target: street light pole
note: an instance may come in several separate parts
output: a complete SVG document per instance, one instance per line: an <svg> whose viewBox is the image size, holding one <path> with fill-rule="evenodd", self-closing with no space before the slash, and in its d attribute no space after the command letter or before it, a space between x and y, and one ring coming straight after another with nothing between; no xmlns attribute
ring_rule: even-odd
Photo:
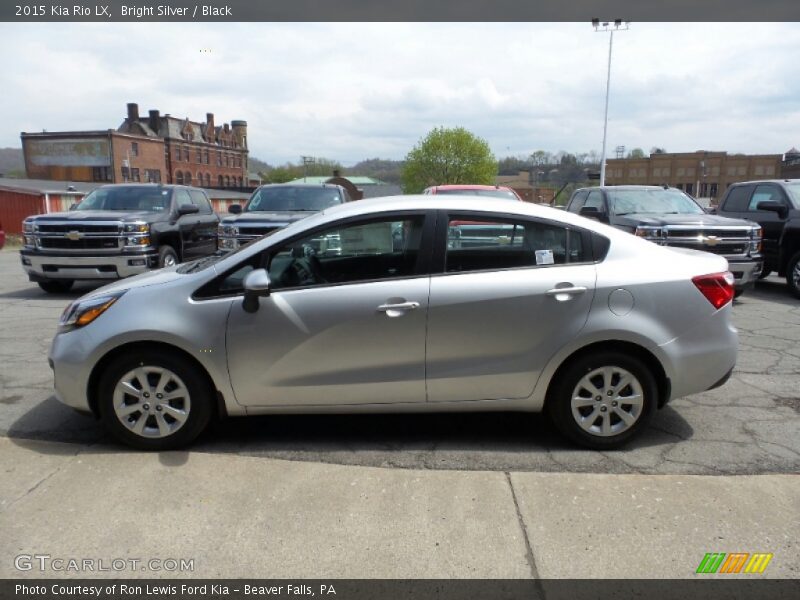
<svg viewBox="0 0 800 600"><path fill-rule="evenodd" d="M308 182L307 181L307 172L308 166L309 164L313 164L316 162L314 157L308 156L301 156L304 168L304 183Z"/></svg>
<svg viewBox="0 0 800 600"><path fill-rule="evenodd" d="M605 186L606 162L606 148L610 86L611 62L612 56L613 40L615 31L628 30L629 22L624 22L620 19L615 19L611 28L609 22L602 22L602 29L599 19L596 18L591 21L596 32L610 32L608 57L607 78L604 119L604 126L602 147L600 173L600 186Z"/></svg>

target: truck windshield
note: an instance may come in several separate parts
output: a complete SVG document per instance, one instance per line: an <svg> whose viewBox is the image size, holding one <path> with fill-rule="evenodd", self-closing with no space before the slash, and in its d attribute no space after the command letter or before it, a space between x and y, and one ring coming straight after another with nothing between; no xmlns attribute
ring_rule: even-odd
<svg viewBox="0 0 800 600"><path fill-rule="evenodd" d="M619 215L634 213L667 214L704 214L703 209L692 199L678 190L662 189L652 190L607 190L611 209L614 214Z"/></svg>
<svg viewBox="0 0 800 600"><path fill-rule="evenodd" d="M437 195L443 194L452 195L470 195L498 197L507 199L518 200L518 197L512 192L508 190L496 189L491 190L469 189L460 190L456 189L440 189L436 191Z"/></svg>
<svg viewBox="0 0 800 600"><path fill-rule="evenodd" d="M343 203L337 188L331 187L303 186L277 186L275 187L264 187L256 190L247 205L245 211L321 211L328 207Z"/></svg>
<svg viewBox="0 0 800 600"><path fill-rule="evenodd" d="M117 186L113 187L101 187L88 194L73 210L83 211L88 210L134 211L159 212L169 209L170 204L170 190L155 186Z"/></svg>

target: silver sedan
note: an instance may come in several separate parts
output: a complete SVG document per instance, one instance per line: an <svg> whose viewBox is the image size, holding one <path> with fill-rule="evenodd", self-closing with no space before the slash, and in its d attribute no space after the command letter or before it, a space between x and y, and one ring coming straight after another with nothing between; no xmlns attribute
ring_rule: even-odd
<svg viewBox="0 0 800 600"><path fill-rule="evenodd" d="M407 196L361 201L333 207L259 239L234 252L152 272L106 286L74 301L64 312L50 352L57 396L65 404L97 416L117 439L138 448L158 450L183 446L194 440L215 417L281 413L497 411L547 411L560 432L580 445L601 449L619 446L644 429L651 416L671 399L723 385L735 365L738 338L731 322L732 276L723 257L662 247L577 215L525 203L469 197Z"/></svg>

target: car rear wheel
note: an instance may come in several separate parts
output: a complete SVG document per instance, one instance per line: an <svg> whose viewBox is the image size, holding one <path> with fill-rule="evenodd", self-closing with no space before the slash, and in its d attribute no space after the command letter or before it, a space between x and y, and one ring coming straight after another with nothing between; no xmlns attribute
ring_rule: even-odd
<svg viewBox="0 0 800 600"><path fill-rule="evenodd" d="M786 280L791 292L795 297L800 298L800 252L793 255L788 264L786 274Z"/></svg>
<svg viewBox="0 0 800 600"><path fill-rule="evenodd" d="M47 293L67 293L72 287L75 281L71 280L52 280L46 281L38 282L39 287Z"/></svg>
<svg viewBox="0 0 800 600"><path fill-rule="evenodd" d="M171 355L159 350L154 350L119 356L107 367L99 383L99 407L102 420L108 431L121 442L139 449L150 450L167 450L182 447L193 441L208 426L212 413L212 393L204 373L183 357Z"/></svg>
<svg viewBox="0 0 800 600"><path fill-rule="evenodd" d="M611 449L622 445L644 428L653 413L657 397L657 389L655 379L645 364L629 355L615 352L604 352L593 355L585 355L574 360L561 374L555 384L548 402L549 413L556 427L567 437L578 444L593 449Z"/></svg>
<svg viewBox="0 0 800 600"><path fill-rule="evenodd" d="M168 245L164 245L159 248L159 268L170 267L176 265L179 261L178 256L176 252L172 247Z"/></svg>

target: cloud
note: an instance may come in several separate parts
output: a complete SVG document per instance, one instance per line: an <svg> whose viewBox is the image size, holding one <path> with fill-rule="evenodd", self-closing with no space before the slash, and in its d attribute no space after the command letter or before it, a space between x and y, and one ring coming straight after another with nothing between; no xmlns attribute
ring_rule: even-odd
<svg viewBox="0 0 800 600"><path fill-rule="evenodd" d="M527 154L535 150L600 151L609 34L594 33L589 23L343 23L337 24L293 23L131 23L63 25L0 23L0 53L8 58L2 76L0 146L19 146L19 131L102 129L117 127L124 117L126 102L139 102L141 111L156 107L164 113L201 120L212 111L218 122L247 119L252 155L276 164L310 154L351 163L369 157L400 158L434 126L463 126L486 139L496 155ZM800 39L799 24L634 23L629 30L614 35L608 146L664 147L673 152L704 148L743 152L779 153L800 142L791 135L800 130L800 75L795 55Z"/></svg>

